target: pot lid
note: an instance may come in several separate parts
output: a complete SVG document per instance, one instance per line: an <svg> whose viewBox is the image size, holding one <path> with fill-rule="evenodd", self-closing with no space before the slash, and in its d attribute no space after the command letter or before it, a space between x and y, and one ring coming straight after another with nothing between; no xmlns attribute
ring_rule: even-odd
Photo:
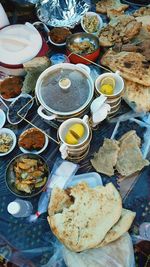
<svg viewBox="0 0 150 267"><path fill-rule="evenodd" d="M56 68L56 67L46 74L43 78L40 85L39 96L41 104L48 110L54 113L62 115L66 115L75 113L80 111L87 106L92 98L94 89L93 90L93 85L90 76L86 74L85 70L80 70L80 67L76 68L76 66L72 64L68 64L62 63L61 66L69 65L70 67L66 68L60 67ZM54 67L49 67L52 68Z"/></svg>
<svg viewBox="0 0 150 267"><path fill-rule="evenodd" d="M11 25L6 27L1 30L0 31L0 62L13 65L22 64L29 60L30 60L38 54L42 46L42 40L41 36L37 30L36 30L32 24L28 23L24 25L19 24L15 25Z"/></svg>

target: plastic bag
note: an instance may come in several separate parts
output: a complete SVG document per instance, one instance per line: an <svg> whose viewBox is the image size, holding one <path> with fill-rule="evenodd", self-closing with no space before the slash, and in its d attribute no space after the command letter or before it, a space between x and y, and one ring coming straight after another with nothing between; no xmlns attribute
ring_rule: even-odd
<svg viewBox="0 0 150 267"><path fill-rule="evenodd" d="M80 253L77 253L70 251L66 248L63 249L63 254L64 260L67 266L68 267L78 267L76 266L85 267L107 267L105 266L114 267L134 267L135 265L133 248L131 239L128 233L125 233L122 237L106 246L101 248L91 249L88 250Z"/></svg>

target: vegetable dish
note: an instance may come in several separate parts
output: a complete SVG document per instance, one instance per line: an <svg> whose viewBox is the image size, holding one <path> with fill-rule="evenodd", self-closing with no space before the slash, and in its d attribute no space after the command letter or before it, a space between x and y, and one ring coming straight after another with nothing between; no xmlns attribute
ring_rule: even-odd
<svg viewBox="0 0 150 267"><path fill-rule="evenodd" d="M13 183L15 183L15 186L17 190L25 192L29 194L33 193L31 192L33 191L44 186L47 180L48 172L48 170L46 164L39 158L31 158L31 157L27 155L25 158L25 156L21 156L15 160L11 167L11 178Z"/></svg>

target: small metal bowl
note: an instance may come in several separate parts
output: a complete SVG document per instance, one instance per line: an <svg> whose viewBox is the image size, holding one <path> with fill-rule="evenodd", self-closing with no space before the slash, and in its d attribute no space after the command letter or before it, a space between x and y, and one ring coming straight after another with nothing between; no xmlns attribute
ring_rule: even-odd
<svg viewBox="0 0 150 267"><path fill-rule="evenodd" d="M96 61L97 57L98 58L100 51L99 41L98 37L94 35L89 33L85 33L81 32L82 33L77 33L73 34L67 38L66 43L66 48L67 48L66 52L71 62L76 64L79 63L87 64L91 64L91 62L90 61ZM72 44L78 44L85 41L87 41L94 45L95 48L93 52L89 53L75 54L71 54L74 52L70 50L69 46ZM89 61L87 60L91 60Z"/></svg>
<svg viewBox="0 0 150 267"><path fill-rule="evenodd" d="M29 198L33 197L37 195L43 191L46 185L48 179L49 173L49 168L44 158L38 155L31 153L26 153L18 155L10 161L7 167L5 175L5 181L8 188L13 194L19 197L25 198ZM31 193L27 193L23 191L18 190L15 185L15 177L12 176L14 176L13 167L16 161L20 159L18 158L23 158L21 157L27 158L41 160L45 167L45 176L47 177L46 181L44 185L38 188L34 189L33 189Z"/></svg>

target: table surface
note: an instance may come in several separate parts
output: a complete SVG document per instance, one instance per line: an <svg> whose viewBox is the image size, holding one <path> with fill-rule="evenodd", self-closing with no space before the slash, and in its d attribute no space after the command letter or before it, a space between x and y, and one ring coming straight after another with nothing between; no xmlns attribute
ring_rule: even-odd
<svg viewBox="0 0 150 267"><path fill-rule="evenodd" d="M36 223L29 223L26 219L22 218L17 219L7 213L7 207L8 203L14 200L15 196L7 189L5 182L5 171L8 164L12 158L21 153L17 145L16 147L9 155L0 158L0 227L0 234L4 236L9 241L13 247L22 252L25 257L31 259L36 267L40 267L48 261L53 255L55 248L53 245L55 238L51 232L46 218L47 214L43 214L37 221ZM127 183L130 183L130 187L126 188L126 183L119 183L116 175L111 178L101 175L104 184L112 181L120 191L123 198L123 206L136 212L136 216L130 233L138 234L139 225L143 222L150 221L150 201L149 197L150 187L150 166L144 169L138 176L130 178ZM79 173L94 171L90 163L90 159L95 151L97 151L105 138L103 137L110 138L117 123L106 120L97 127L97 129L93 131L93 137L91 142L91 146L89 154L80 164ZM36 102L29 115L27 116L28 120L54 137L57 135L57 130L38 116L36 111L37 107ZM50 140L47 149L42 154L48 163L51 169L55 160L59 155L58 146ZM143 138L145 127L141 128L140 125L132 121L128 120L120 124L117 138L130 129L135 129L142 139ZM6 121L5 126L13 130L18 137L23 130L29 127L25 121L16 126L9 125ZM26 20L25 15L20 15L20 18L15 12L9 13L10 17L11 23L18 23ZM136 253L137 259L137 266L141 267L145 266L147 258ZM131 110L123 101L118 116ZM39 195L31 199L35 211L36 213ZM101 73L101 69L91 66L93 75ZM0 245L0 255L3 251ZM0 104L0 108L4 108L3 105ZM34 21L35 17L31 16ZM8 13L12 11L8 9Z"/></svg>

